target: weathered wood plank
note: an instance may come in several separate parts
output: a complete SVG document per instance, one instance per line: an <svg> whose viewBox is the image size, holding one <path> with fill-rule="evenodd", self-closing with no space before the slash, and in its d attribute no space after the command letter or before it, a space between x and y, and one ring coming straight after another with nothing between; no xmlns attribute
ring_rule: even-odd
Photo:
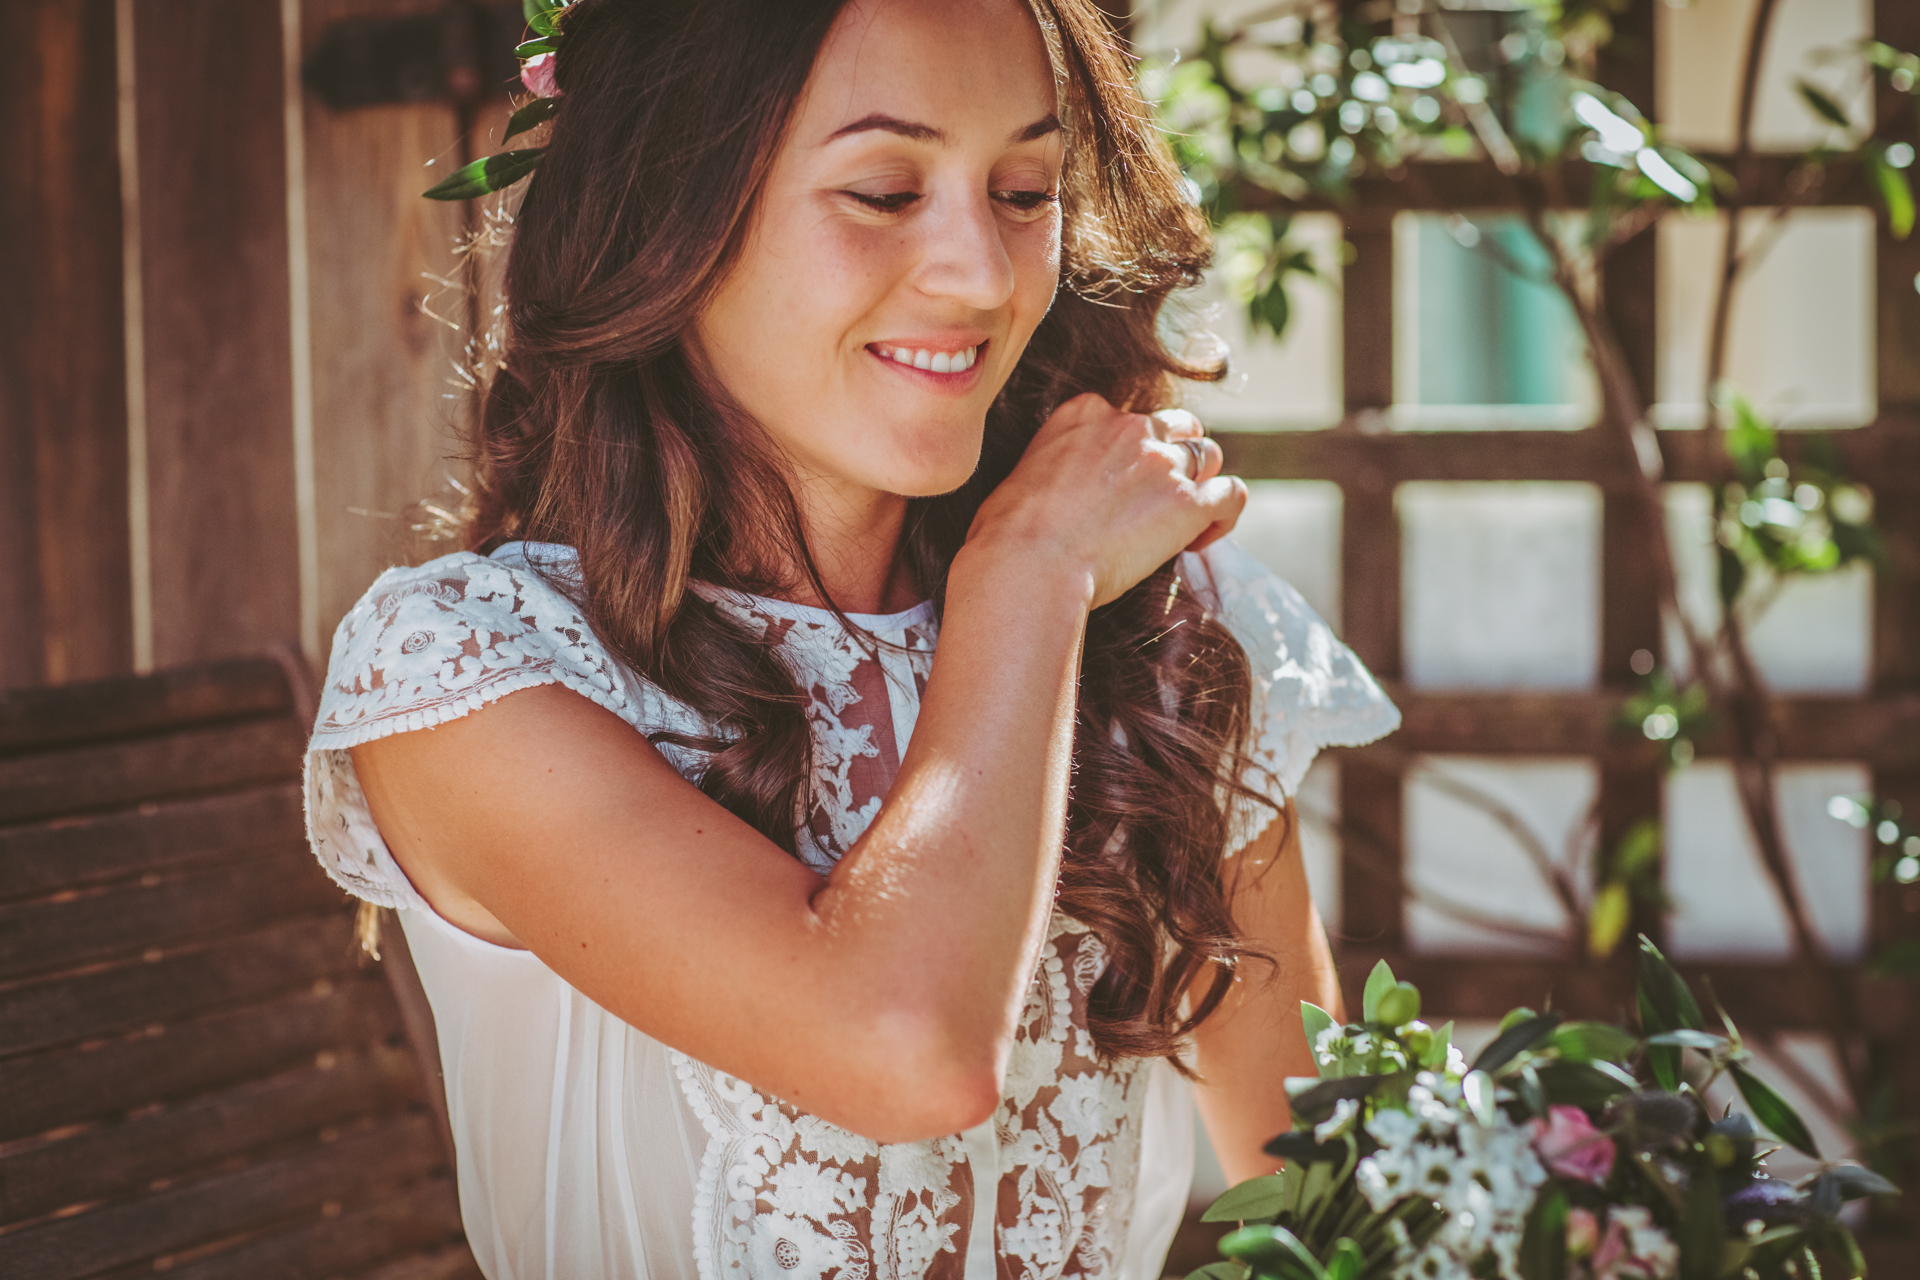
<svg viewBox="0 0 1920 1280"><path fill-rule="evenodd" d="M467 266L454 252L469 210L457 204L422 200L419 192L459 162L458 112L449 101L409 103L333 111L309 93L304 111L313 329L315 458L323 640L383 568L407 561L415 549L408 509L425 498L446 497L445 472L465 480L467 467L448 460L472 402L450 385L464 335L422 311L422 299L432 294L434 311L465 327L471 319L466 295L422 277L424 273L461 283ZM302 5L303 37L309 49L327 28L340 20L441 12L443 0L308 0ZM491 146L483 136L467 149L485 155Z"/></svg>
<svg viewBox="0 0 1920 1280"><path fill-rule="evenodd" d="M464 1244L390 1263L363 1274L358 1280L482 1280L482 1275L468 1247Z"/></svg>
<svg viewBox="0 0 1920 1280"><path fill-rule="evenodd" d="M1505 755L1592 755L1621 766L1644 765L1653 759L1654 748L1644 740L1612 728L1621 706L1635 690L1626 686L1587 692L1455 693L1416 691L1391 681L1388 689L1403 714L1402 728L1378 745L1356 749L1356 756L1383 759L1414 752L1457 752ZM1792 759L1866 761L1893 772L1920 772L1920 693L1891 693L1871 698L1835 697L1780 697L1773 704L1779 731ZM1695 741L1701 756L1725 756L1731 748L1723 732L1707 732Z"/></svg>
<svg viewBox="0 0 1920 1280"><path fill-rule="evenodd" d="M186 1017L197 1011L248 1001L352 972L357 963L350 913L303 918L207 947L74 976L39 979L0 988L0 1054L22 1053L65 1043L76 1043L129 1029Z"/></svg>
<svg viewBox="0 0 1920 1280"><path fill-rule="evenodd" d="M327 1205L306 1224L285 1227L265 1237L170 1270L176 1280L290 1280L336 1276L370 1267L435 1267L437 1275L479 1274L465 1245L446 1249L448 1241L459 1239L461 1223L457 1194L450 1178L431 1178L413 1184L394 1195L329 1215ZM469 1272L457 1270L463 1261Z"/></svg>
<svg viewBox="0 0 1920 1280"><path fill-rule="evenodd" d="M1616 963L1596 964L1583 957L1563 960L1430 955L1350 940L1336 948L1342 983L1351 1007L1357 1008L1361 985L1377 960L1386 959L1397 976L1421 987L1426 1015L1448 1018L1497 1019L1522 1004L1539 1010L1549 998L1553 1007L1571 1016L1632 1021L1634 970L1623 954ZM1763 963L1677 964L1679 971L1699 988L1704 977L1744 1029L1820 1029L1830 1026L1833 1018L1827 978L1805 964ZM1899 1034L1920 1010L1908 983L1871 979L1857 968L1841 968L1839 978L1853 987L1869 1034Z"/></svg>
<svg viewBox="0 0 1920 1280"><path fill-rule="evenodd" d="M0 692L0 754L43 750L62 745L163 732L211 722L284 714L292 709L283 668L272 658L248 658L174 668L153 674Z"/></svg>
<svg viewBox="0 0 1920 1280"><path fill-rule="evenodd" d="M298 633L298 579L295 523L287 200L280 7L251 0L134 0L151 521L154 660L161 667L229 655L258 653Z"/></svg>
<svg viewBox="0 0 1920 1280"><path fill-rule="evenodd" d="M1349 417L1340 427L1318 431L1232 431L1219 434L1228 470L1249 478L1326 479L1351 487L1390 486L1417 480L1497 481L1502 480L1586 481L1612 491L1631 487L1611 437L1597 430L1383 431L1380 419L1361 412ZM1827 433L1791 430L1781 432L1782 453L1790 459L1802 456L1812 440L1822 434L1838 453L1846 470L1884 495L1900 497L1920 491L1920 412L1898 407L1884 409L1875 424ZM1669 481L1711 483L1732 479L1731 466L1713 439L1699 431L1671 430L1658 433Z"/></svg>
<svg viewBox="0 0 1920 1280"><path fill-rule="evenodd" d="M0 1061L0 1142L68 1125L105 1119L145 1105L167 1101L315 1061L321 1053L338 1053L342 1047L385 1041L400 1035L401 1022L385 983L371 970L338 978L318 993L309 985L274 1000L171 1023L152 1021L125 1035L78 1048L68 1047Z"/></svg>
<svg viewBox="0 0 1920 1280"><path fill-rule="evenodd" d="M126 473L127 442L114 19L113 0L83 0L51 5L25 0L0 0L0 25L22 49L31 49L0 85L0 118L8 122L10 178L0 191L0 530L0 686L92 678L128 670L132 663Z"/></svg>
<svg viewBox="0 0 1920 1280"><path fill-rule="evenodd" d="M62 818L22 827L0 828L0 900L39 895L184 864L244 856L262 856L290 847L305 848L300 788L290 784L189 800L148 804L123 811L77 818Z"/></svg>
<svg viewBox="0 0 1920 1280"><path fill-rule="evenodd" d="M295 914L338 909L343 899L305 848L288 848L274 855L167 873L151 873L136 880L51 901L31 900L0 906L0 979L70 968L203 937L252 929Z"/></svg>
<svg viewBox="0 0 1920 1280"><path fill-rule="evenodd" d="M218 1091L172 1107L143 1112L119 1122L101 1125L0 1158L0 1222L23 1222L71 1205L118 1197L162 1176L176 1179L221 1161L273 1143L317 1133L323 1127L392 1109L420 1095L420 1077L409 1052L375 1045L369 1051L340 1053L324 1067L311 1063L300 1070Z"/></svg>
<svg viewBox="0 0 1920 1280"><path fill-rule="evenodd" d="M1250 183L1241 185L1235 203L1242 209L1323 209L1336 212L1391 213L1404 210L1441 212L1519 210L1525 206L1518 186L1487 161L1440 161L1409 163L1388 175L1367 175L1353 181L1350 198L1344 204L1317 197L1294 201ZM1832 206L1869 205L1876 199L1860 166L1845 157L1835 159L1824 182L1808 194L1796 191L1793 175L1801 160L1797 154L1778 153L1755 155L1736 165L1731 156L1703 151L1702 159L1740 173L1746 204L1757 207L1777 204L1792 191L1795 203ZM1579 159L1562 164L1555 198L1564 200L1566 208L1587 209L1595 167ZM1612 170L1600 169L1611 182Z"/></svg>
<svg viewBox="0 0 1920 1280"><path fill-rule="evenodd" d="M193 1244L322 1209L327 1202L351 1202L372 1197L387 1188L407 1185L437 1170L444 1164L426 1116L411 1113L296 1153L0 1236L0 1272L13 1280L65 1280L182 1249Z"/></svg>
<svg viewBox="0 0 1920 1280"><path fill-rule="evenodd" d="M50 817L133 805L139 802L282 782L298 777L306 739L305 729L288 718L239 723L102 745L68 748L36 755L0 759L0 823L21 823Z"/></svg>

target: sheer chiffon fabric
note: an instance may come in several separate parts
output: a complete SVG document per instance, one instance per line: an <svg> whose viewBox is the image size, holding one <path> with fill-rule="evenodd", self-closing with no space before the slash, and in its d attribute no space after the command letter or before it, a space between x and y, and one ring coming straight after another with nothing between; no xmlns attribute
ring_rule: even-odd
<svg viewBox="0 0 1920 1280"><path fill-rule="evenodd" d="M1155 1278L1183 1210L1192 1168L1191 1108L1185 1083L1161 1062L1098 1060L1087 1032L1086 996L1106 963L1099 937L1058 913L1021 1020L1002 1106L977 1129L922 1143L880 1145L820 1120L638 1032L568 985L531 953L487 944L442 920L410 886L370 819L347 748L390 734L426 730L522 688L557 682L643 731L710 732L694 713L624 667L597 640L562 586L573 571L569 548L514 542L487 558L464 552L383 574L339 627L306 766L309 837L325 869L354 896L396 909L434 1011L456 1144L462 1213L478 1261L491 1280L764 1280L1054 1280L1061 1277ZM879 644L850 635L828 611L699 586L709 601L770 638L806 693L816 760L798 846L806 863L824 873L853 845L877 811L911 737L938 638L932 607L851 619ZM1253 664L1258 738L1248 785L1278 801L1292 794L1319 747L1363 743L1393 729L1399 717L1370 676L1294 591L1229 542L1183 558L1183 572L1246 647ZM1272 811L1243 802L1235 811L1230 854L1260 833ZM694 753L666 746L667 759L688 776L699 772Z"/></svg>

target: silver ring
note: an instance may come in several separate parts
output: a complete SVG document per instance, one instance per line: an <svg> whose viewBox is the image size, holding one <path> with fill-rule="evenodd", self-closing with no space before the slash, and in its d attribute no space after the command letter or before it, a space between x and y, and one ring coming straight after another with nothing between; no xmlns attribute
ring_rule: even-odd
<svg viewBox="0 0 1920 1280"><path fill-rule="evenodd" d="M1197 480L1204 462L1204 451L1200 440L1193 437L1184 437L1180 442L1187 450L1192 460L1192 466L1187 475L1188 480Z"/></svg>

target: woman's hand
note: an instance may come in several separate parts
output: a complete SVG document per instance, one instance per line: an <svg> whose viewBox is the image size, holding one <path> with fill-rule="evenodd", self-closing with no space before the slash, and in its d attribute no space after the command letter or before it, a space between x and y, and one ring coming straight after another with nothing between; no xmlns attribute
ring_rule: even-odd
<svg viewBox="0 0 1920 1280"><path fill-rule="evenodd" d="M1122 412L1090 392L1064 403L1037 433L1014 471L982 504L969 535L968 548L978 553L1057 557L1090 581L1092 607L1112 601L1182 550L1197 550L1231 530L1248 500L1246 486L1238 477L1220 475L1222 453L1191 414L1176 409L1149 415ZM1198 469L1187 440L1198 446Z"/></svg>

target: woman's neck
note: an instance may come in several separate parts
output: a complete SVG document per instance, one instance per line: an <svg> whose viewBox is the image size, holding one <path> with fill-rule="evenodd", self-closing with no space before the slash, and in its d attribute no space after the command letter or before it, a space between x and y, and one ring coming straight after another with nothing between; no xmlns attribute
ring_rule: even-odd
<svg viewBox="0 0 1920 1280"><path fill-rule="evenodd" d="M824 607L831 603L847 613L886 614L903 611L920 602L922 597L900 554L908 498L817 475L794 485L803 528L821 582L832 601L821 599L804 571L796 574L793 602Z"/></svg>

